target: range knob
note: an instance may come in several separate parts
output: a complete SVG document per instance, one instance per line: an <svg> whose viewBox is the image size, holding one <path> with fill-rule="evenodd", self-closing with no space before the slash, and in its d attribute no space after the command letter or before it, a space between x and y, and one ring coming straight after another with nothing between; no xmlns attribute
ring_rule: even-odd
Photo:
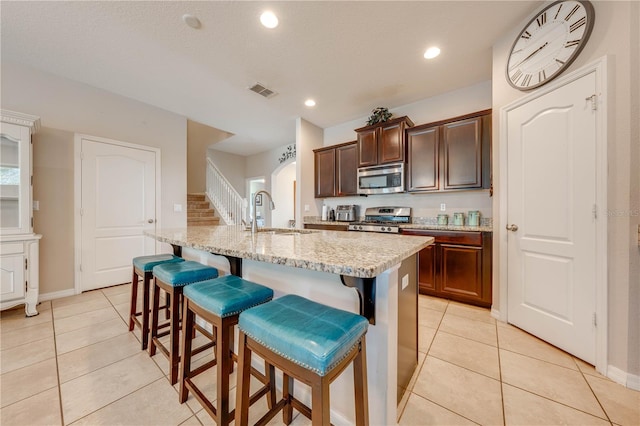
<svg viewBox="0 0 640 426"><path fill-rule="evenodd" d="M392 230L391 226L390 228L389 226L387 229L388 232L391 232Z"/></svg>
<svg viewBox="0 0 640 426"><path fill-rule="evenodd" d="M361 225L359 226L358 227L359 230L363 230L363 228Z"/></svg>

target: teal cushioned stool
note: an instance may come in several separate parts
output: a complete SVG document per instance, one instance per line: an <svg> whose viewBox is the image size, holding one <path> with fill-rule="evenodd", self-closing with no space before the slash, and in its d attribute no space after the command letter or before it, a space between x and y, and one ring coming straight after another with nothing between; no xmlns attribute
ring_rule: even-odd
<svg viewBox="0 0 640 426"><path fill-rule="evenodd" d="M218 277L218 269L192 261L185 261L177 263L167 263L154 266L152 270L154 277L152 314L150 332L149 355L154 356L157 348L169 359L170 369L170 379L172 386L178 381L178 368L180 359L179 348L180 318L180 309L184 287L194 283ZM158 320L160 290L164 290L170 299L169 306L170 311L169 332L158 333L161 327ZM202 328L197 328L204 334L211 338L212 342L198 348L194 353L198 353L214 345L213 336ZM161 343L160 338L170 334L169 348ZM184 328L183 333L192 334L193 325L188 328Z"/></svg>
<svg viewBox="0 0 640 426"><path fill-rule="evenodd" d="M157 255L141 256L133 259L133 271L130 306L129 323L129 331L133 331L136 324L141 330L141 342L142 350L146 350L148 346L149 332L150 284L153 277L152 270L154 266L167 263L177 263L185 261L181 258L170 254L161 254ZM139 277L143 278L143 297L142 301L143 307L141 311L137 311L137 301ZM137 317L142 316L141 322Z"/></svg>
<svg viewBox="0 0 640 426"><path fill-rule="evenodd" d="M261 420L268 420L284 407L283 422L289 424L292 418L293 407L312 420L313 425L325 425L330 423L329 412L329 384L353 361L354 372L356 425L368 425L368 408L365 336L369 322L362 316L317 303L296 295L287 295L271 302L246 310L240 316L238 327L240 331L239 344L236 424L245 426L248 420L249 376L252 352L256 353L271 365L283 371L283 398ZM301 402L293 397L293 378L308 384L312 389L312 411Z"/></svg>
<svg viewBox="0 0 640 426"><path fill-rule="evenodd" d="M218 425L228 425L234 418L234 412L229 410L229 378L233 364L233 333L241 312L252 307L268 302L273 298L273 290L234 275L227 275L222 277L193 284L183 290L183 326L186 330L193 325L195 315L210 323L215 330L216 352L215 359L192 371L191 366L191 349L193 336L189 333L182 333L181 351L184 355L180 370L180 390L179 399L181 403L187 401L189 390ZM217 389L215 406L193 382L191 378L214 366L217 370ZM269 408L275 404L275 375L273 367L266 369L264 375L254 370L254 375L265 385L252 396L251 400L255 402L262 396L267 395Z"/></svg>

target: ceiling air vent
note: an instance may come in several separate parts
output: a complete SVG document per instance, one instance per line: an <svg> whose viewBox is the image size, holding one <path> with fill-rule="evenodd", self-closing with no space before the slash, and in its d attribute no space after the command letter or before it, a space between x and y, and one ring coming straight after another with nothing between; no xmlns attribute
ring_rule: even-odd
<svg viewBox="0 0 640 426"><path fill-rule="evenodd" d="M265 86L259 83L256 83L248 89L266 98L270 98L278 94L274 91L265 87Z"/></svg>

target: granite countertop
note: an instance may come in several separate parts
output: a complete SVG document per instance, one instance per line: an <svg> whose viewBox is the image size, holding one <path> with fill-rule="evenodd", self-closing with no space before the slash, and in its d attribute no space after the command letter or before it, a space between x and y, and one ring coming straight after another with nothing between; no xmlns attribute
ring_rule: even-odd
<svg viewBox="0 0 640 426"><path fill-rule="evenodd" d="M413 223L411 224L401 224L399 225L401 229L413 229L428 230L451 231L481 232L492 232L492 226L488 225L472 226L467 226L441 225L433 224ZM331 226L345 226L353 222L335 221L323 221L319 219L305 219L304 224L313 224Z"/></svg>
<svg viewBox="0 0 640 426"><path fill-rule="evenodd" d="M202 250L216 254L306 269L362 278L373 278L434 242L434 237L392 235L388 234L331 231L264 228L253 236L242 226L199 226L177 229L162 229L144 234L162 242Z"/></svg>

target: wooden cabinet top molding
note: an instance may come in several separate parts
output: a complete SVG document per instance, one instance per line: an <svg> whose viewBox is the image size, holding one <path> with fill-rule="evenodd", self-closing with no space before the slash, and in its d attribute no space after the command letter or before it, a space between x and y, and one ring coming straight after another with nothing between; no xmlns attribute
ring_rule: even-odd
<svg viewBox="0 0 640 426"><path fill-rule="evenodd" d="M317 148L313 150L314 153L342 147L356 144L358 142L356 141L349 141L351 142L347 142L334 145L326 146L320 147L322 148Z"/></svg>
<svg viewBox="0 0 640 426"><path fill-rule="evenodd" d="M386 127L398 124L398 123L405 122L407 125L407 127L411 127L415 124L406 116L400 117L383 122L370 125L356 129L354 131L359 132L374 129L378 127Z"/></svg>
<svg viewBox="0 0 640 426"><path fill-rule="evenodd" d="M429 128L443 125L471 118L487 115L492 113L492 109L487 109L467 114L434 122L427 123L418 125L410 128L406 130L414 131L418 131Z"/></svg>

